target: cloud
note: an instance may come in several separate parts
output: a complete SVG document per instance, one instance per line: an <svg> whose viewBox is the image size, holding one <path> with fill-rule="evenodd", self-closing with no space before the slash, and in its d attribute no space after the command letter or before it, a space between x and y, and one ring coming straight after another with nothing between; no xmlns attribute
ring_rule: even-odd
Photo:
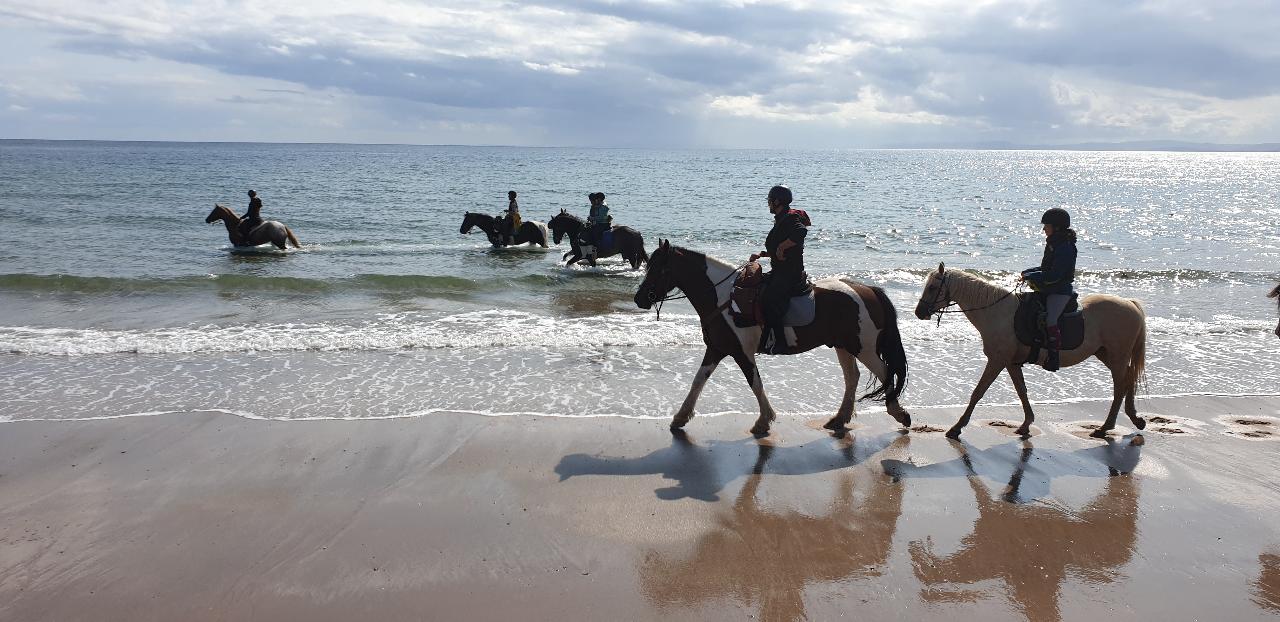
<svg viewBox="0 0 1280 622"><path fill-rule="evenodd" d="M391 134L411 143L446 136L465 142L508 140L527 144L805 146L837 139L856 147L874 140L998 140L1059 142L1100 139L1187 138L1244 142L1279 140L1274 101L1280 93L1280 10L1267 2L1190 3L1179 0L1118 1L1090 0L880 0L855 4L812 0L698 2L578 0L434 2L430 6L399 0L284 2L89 2L85 0L9 0L0 10L0 31L37 44L8 50L18 58L0 66L6 78L0 90L10 106L58 105L58 113L105 120L121 115L121 85L130 82L164 100L176 123L186 119L182 103L200 92L204 113L225 107L242 132L280 133L279 117L316 118L316 124L290 123L299 134L321 125L327 135L358 141ZM93 59L111 72L79 77L72 58ZM172 81L146 81L160 65ZM200 75L198 89L182 76Z"/></svg>

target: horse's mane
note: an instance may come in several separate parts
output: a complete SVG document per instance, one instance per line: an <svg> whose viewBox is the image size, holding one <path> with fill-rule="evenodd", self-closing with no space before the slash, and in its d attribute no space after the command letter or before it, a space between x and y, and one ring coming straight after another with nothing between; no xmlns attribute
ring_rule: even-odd
<svg viewBox="0 0 1280 622"><path fill-rule="evenodd" d="M1009 295L1009 290L980 276L964 270L947 270L945 273L948 278L948 285L953 301L959 296L967 299L971 305L979 305L992 304L1002 297Z"/></svg>

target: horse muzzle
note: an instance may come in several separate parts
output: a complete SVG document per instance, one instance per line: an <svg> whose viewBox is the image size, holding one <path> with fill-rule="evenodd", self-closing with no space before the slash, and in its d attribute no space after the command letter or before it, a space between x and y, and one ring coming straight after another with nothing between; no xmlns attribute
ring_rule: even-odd
<svg viewBox="0 0 1280 622"><path fill-rule="evenodd" d="M933 314L933 311L929 310L927 306L922 304L918 304L915 309L914 313L917 318L921 320L929 320Z"/></svg>
<svg viewBox="0 0 1280 622"><path fill-rule="evenodd" d="M634 301L637 307L641 309L647 310L651 308L655 299L652 288L644 288L637 292L634 297Z"/></svg>

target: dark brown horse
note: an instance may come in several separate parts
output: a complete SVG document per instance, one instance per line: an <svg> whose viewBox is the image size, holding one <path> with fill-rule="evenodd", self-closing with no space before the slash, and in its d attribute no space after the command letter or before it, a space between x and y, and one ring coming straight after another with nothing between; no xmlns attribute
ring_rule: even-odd
<svg viewBox="0 0 1280 622"><path fill-rule="evenodd" d="M1270 291L1267 297L1276 298L1280 297L1280 285L1278 285ZM1276 336L1280 338L1280 322L1278 322L1275 331ZM1280 300L1278 300L1278 305L1280 305Z"/></svg>
<svg viewBox="0 0 1280 622"><path fill-rule="evenodd" d="M206 223L211 224L219 220L223 221L227 229L230 241L234 247L251 247L263 244L270 243L282 250L286 249L286 241L296 248L300 248L300 244L289 228L277 221L269 220L250 230L247 237L241 234L239 230L240 217L232 210L216 203L214 208L206 218Z"/></svg>
<svg viewBox="0 0 1280 622"><path fill-rule="evenodd" d="M880 385L862 397L886 400L889 414L905 427L910 425L910 415L897 403L906 381L907 363L897 325L896 311L883 290L846 279L831 278L815 282L816 314L810 325L792 327L795 342L789 352L800 353L822 346L834 347L844 373L845 393L836 415L824 427L837 431L845 429L853 415L860 375L856 360L870 370ZM757 399L761 411L751 433L765 436L776 416L764 392L755 359L762 332L760 326L737 328L727 309L737 270L732 266L704 254L674 246L667 241L660 241L658 249L650 256L646 274L633 300L643 310L667 298L670 292L679 288L699 314L706 350L687 397L671 423L672 430L682 428L694 414L694 406L705 383L723 358L731 357L743 372Z"/></svg>
<svg viewBox="0 0 1280 622"><path fill-rule="evenodd" d="M497 218L486 214L467 212L460 228L460 234L469 234L473 227L478 228L483 231L494 248L507 247L499 230L499 223ZM525 244L537 244L544 248L548 247L549 236L546 225L535 221L525 220L513 237L513 243L509 246L515 246Z"/></svg>
<svg viewBox="0 0 1280 622"><path fill-rule="evenodd" d="M637 230L624 226L611 227L612 245L597 244L596 258L602 258L620 254L630 263L633 269L638 269L648 258L644 245L643 237ZM562 258L567 258L566 267L584 258L580 245L580 236L585 224L584 220L562 209L561 212L549 220L547 224L553 235L554 243L559 245L565 235L569 236L571 248Z"/></svg>

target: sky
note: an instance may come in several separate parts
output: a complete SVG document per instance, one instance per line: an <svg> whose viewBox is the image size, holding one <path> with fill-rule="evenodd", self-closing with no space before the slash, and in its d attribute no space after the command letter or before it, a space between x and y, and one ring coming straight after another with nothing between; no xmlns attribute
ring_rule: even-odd
<svg viewBox="0 0 1280 622"><path fill-rule="evenodd" d="M0 0L0 138L390 143L648 147L841 148L1004 141L1025 144L1159 140L1235 143L1280 142L1280 1L1008 0L774 1L548 0L542 2L333 0Z"/></svg>

